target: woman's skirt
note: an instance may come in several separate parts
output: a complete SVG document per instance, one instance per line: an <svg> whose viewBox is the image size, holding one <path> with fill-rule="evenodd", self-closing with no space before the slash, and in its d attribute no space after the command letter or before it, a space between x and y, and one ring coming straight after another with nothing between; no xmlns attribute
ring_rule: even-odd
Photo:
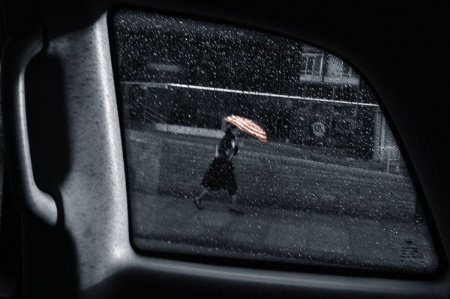
<svg viewBox="0 0 450 299"><path fill-rule="evenodd" d="M236 194L237 190L237 185L236 178L234 172L234 167L232 162L222 157L218 157L213 160L205 174L201 183L201 185L211 190L228 190L229 194L232 195Z"/></svg>

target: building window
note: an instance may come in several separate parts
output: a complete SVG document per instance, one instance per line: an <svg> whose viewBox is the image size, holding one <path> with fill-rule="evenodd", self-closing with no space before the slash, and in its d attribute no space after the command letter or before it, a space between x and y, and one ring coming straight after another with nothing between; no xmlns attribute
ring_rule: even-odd
<svg viewBox="0 0 450 299"><path fill-rule="evenodd" d="M300 73L303 75L321 76L322 75L323 63L323 54L321 53L305 53L301 55L301 62Z"/></svg>
<svg viewBox="0 0 450 299"><path fill-rule="evenodd" d="M342 65L342 71L341 75L342 77L351 78L358 77L354 70L353 71L352 67L347 64L343 61L341 61Z"/></svg>

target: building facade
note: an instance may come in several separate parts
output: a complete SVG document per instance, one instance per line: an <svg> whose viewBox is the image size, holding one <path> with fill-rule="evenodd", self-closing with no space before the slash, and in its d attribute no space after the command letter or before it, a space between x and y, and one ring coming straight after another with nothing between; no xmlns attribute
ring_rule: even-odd
<svg viewBox="0 0 450 299"><path fill-rule="evenodd" d="M121 78L128 115L136 128L156 123L215 130L223 129L223 118L230 114L238 114L253 119L265 128L269 141L288 143L300 147L306 147L329 154L374 161L387 161L398 168L400 158L398 148L380 109L375 93L348 63L326 51L291 39L230 27L209 27L203 31L190 30L189 25L166 21L163 27L155 23L155 30L124 32L127 42L121 50L119 61L123 64Z"/></svg>

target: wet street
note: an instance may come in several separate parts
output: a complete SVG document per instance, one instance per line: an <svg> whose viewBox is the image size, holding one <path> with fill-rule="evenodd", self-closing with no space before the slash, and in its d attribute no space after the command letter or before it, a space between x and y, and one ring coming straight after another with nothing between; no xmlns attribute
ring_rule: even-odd
<svg viewBox="0 0 450 299"><path fill-rule="evenodd" d="M197 210L189 197L157 196L135 191L132 206L132 216L135 246L143 250L161 250L170 252L241 258L253 260L266 260L305 264L321 264L346 266L351 268L388 269L404 272L424 272L433 271L437 266L437 262L433 255L434 249L424 223L404 222L382 219L359 218L347 215L326 214L250 206L243 206L246 215L237 215L229 213L229 202L213 198L203 202L204 210Z"/></svg>

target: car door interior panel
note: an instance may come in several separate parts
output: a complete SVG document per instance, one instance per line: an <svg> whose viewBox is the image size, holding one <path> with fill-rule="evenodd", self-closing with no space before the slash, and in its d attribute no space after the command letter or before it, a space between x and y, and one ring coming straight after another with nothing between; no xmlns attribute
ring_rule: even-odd
<svg viewBox="0 0 450 299"><path fill-rule="evenodd" d="M371 5L345 1L255 2L167 1L151 0L69 1L57 5L50 1L2 0L1 121L2 196L0 214L0 298L139 298L187 296L249 298L450 298L450 233L448 173L450 162L445 140L450 125L447 117L446 52L443 42L447 33L441 5L396 4L385 1Z"/></svg>

